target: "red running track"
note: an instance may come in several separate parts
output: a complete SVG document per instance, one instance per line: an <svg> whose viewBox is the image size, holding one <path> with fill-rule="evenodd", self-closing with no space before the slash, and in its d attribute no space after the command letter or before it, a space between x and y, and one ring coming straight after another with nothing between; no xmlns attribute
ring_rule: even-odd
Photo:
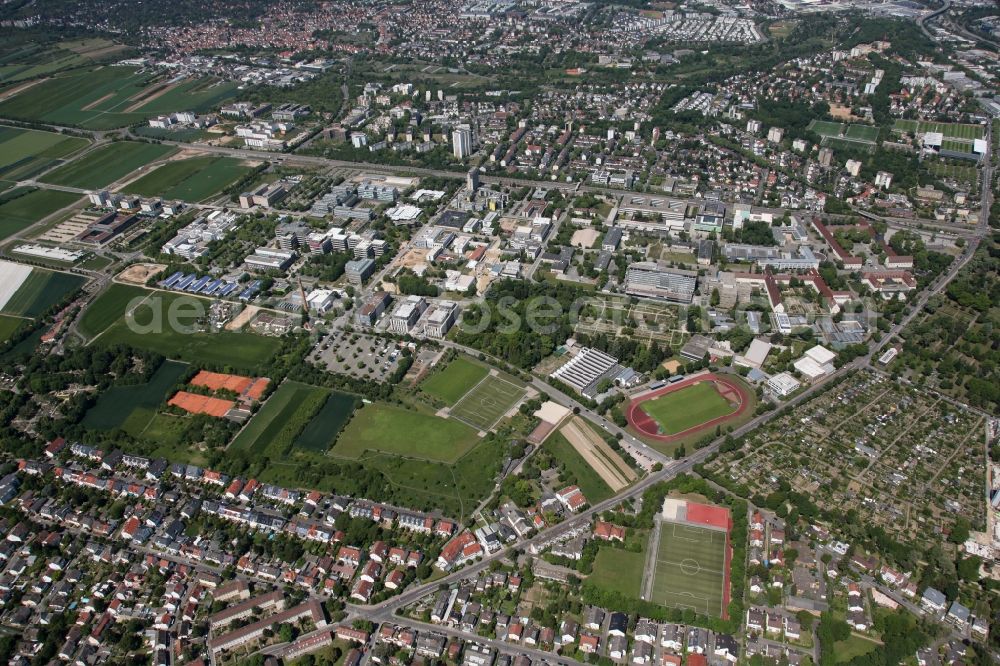
<svg viewBox="0 0 1000 666"><path fill-rule="evenodd" d="M742 386L724 376L711 373L707 373L688 378L639 397L630 403L625 414L627 421L644 436L659 442L670 443L707 429L711 429L744 413L750 404L749 396ZM734 412L710 420L681 432L672 435L660 434L657 422L640 407L642 403L705 381L714 382L721 396L730 400L738 400L738 407Z"/></svg>

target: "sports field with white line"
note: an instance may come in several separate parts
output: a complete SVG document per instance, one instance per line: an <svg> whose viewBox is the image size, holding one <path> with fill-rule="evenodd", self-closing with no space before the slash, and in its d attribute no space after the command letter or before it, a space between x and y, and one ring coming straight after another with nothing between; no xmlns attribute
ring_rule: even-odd
<svg viewBox="0 0 1000 666"><path fill-rule="evenodd" d="M690 609L701 615L722 618L724 593L726 582L726 563L727 535L721 530L667 521L661 522L653 575L654 579L649 600L660 605L681 609Z"/></svg>

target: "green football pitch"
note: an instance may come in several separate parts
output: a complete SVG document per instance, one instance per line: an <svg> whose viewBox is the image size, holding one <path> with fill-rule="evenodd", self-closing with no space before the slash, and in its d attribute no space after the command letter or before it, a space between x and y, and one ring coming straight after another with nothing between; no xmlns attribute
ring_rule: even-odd
<svg viewBox="0 0 1000 666"><path fill-rule="evenodd" d="M690 609L699 614L711 617L721 617L723 613L724 588L726 583L726 534L721 530L672 522L663 522L660 526L650 601L665 606L680 609Z"/></svg>
<svg viewBox="0 0 1000 666"><path fill-rule="evenodd" d="M467 393L450 411L451 416L480 430L488 430L509 410L524 396L525 390L497 376L487 376Z"/></svg>
<svg viewBox="0 0 1000 666"><path fill-rule="evenodd" d="M659 397L641 403L641 409L656 421L659 426L661 433L669 435L677 434L716 418L732 413L737 408L720 395L712 381L704 381L679 390L667 393Z"/></svg>

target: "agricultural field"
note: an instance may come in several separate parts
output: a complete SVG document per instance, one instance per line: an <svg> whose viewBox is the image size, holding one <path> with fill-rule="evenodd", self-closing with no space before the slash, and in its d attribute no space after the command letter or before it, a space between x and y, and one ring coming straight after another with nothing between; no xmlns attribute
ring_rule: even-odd
<svg viewBox="0 0 1000 666"><path fill-rule="evenodd" d="M543 449L549 452L560 464L565 466L568 472L575 478L575 482L592 505L599 503L613 496L614 492L600 476L575 449L562 433L556 432L549 436L543 445Z"/></svg>
<svg viewBox="0 0 1000 666"><path fill-rule="evenodd" d="M674 435L716 418L732 413L734 409L730 403L720 395L713 382L701 382L661 396L643 403L641 409L654 419L663 434Z"/></svg>
<svg viewBox="0 0 1000 666"><path fill-rule="evenodd" d="M121 284L111 284L99 297L88 306L80 320L79 327L80 332L89 339L95 337L120 320L128 304L132 299L145 297L149 295L149 291L140 287Z"/></svg>
<svg viewBox="0 0 1000 666"><path fill-rule="evenodd" d="M215 107L233 95L237 85L210 78L171 81L162 76L126 67L98 67L87 71L78 70L58 75L21 90L0 103L0 115L21 120L42 122L100 130L116 128L143 121L155 115L183 110L202 111Z"/></svg>
<svg viewBox="0 0 1000 666"><path fill-rule="evenodd" d="M360 400L354 395L331 391L326 401L314 418L308 423L295 442L296 447L323 454L336 440L342 430L360 404Z"/></svg>
<svg viewBox="0 0 1000 666"><path fill-rule="evenodd" d="M81 321L81 333L105 344L127 344L135 347L155 350L171 358L193 363L229 366L237 370L252 371L272 356L281 344L277 338L247 333L227 331L206 332L199 315L187 315L192 308L207 313L208 300L184 294L158 292L122 285L114 285L91 304ZM168 314L172 305L179 300L187 304L175 327L170 325ZM144 299L130 314L126 322L126 307L136 297ZM156 326L152 318L162 316L161 325Z"/></svg>
<svg viewBox="0 0 1000 666"><path fill-rule="evenodd" d="M60 191L29 188L17 188L0 195L0 238L6 238L20 232L50 215L79 201L81 195Z"/></svg>
<svg viewBox="0 0 1000 666"><path fill-rule="evenodd" d="M96 403L86 414L82 422L85 427L98 430L112 430L120 428L137 438L150 423L155 415L158 407L163 404L169 393L186 373L188 364L172 361L165 361L145 384L112 387L100 395Z"/></svg>
<svg viewBox="0 0 1000 666"><path fill-rule="evenodd" d="M232 442L228 450L232 453L243 453L256 458L265 457L278 461L289 455L297 444L296 439L325 405L328 394L327 389L289 381L284 383L277 389Z"/></svg>
<svg viewBox="0 0 1000 666"><path fill-rule="evenodd" d="M572 447L574 451L614 494L625 488L637 479L637 474L609 444L582 417L574 416L558 432Z"/></svg>
<svg viewBox="0 0 1000 666"><path fill-rule="evenodd" d="M250 172L252 168L241 161L233 158L213 156L203 156L169 162L164 164L125 187L126 192L143 196L179 199L190 202L199 202L216 194Z"/></svg>
<svg viewBox="0 0 1000 666"><path fill-rule="evenodd" d="M430 376L421 385L421 389L425 394L443 401L447 406L452 406L460 400L465 394L479 383L488 373L488 368L464 356L458 356L443 369Z"/></svg>
<svg viewBox="0 0 1000 666"><path fill-rule="evenodd" d="M28 318L36 318L61 301L69 294L84 284L85 278L72 274L37 268L32 268L30 274L3 306L2 311L7 314Z"/></svg>
<svg viewBox="0 0 1000 666"><path fill-rule="evenodd" d="M16 181L30 178L54 165L59 161L85 148L90 143L87 139L63 135L57 133L0 126L0 177L9 181Z"/></svg>
<svg viewBox="0 0 1000 666"><path fill-rule="evenodd" d="M96 189L108 186L148 163L164 157L176 150L170 146L127 141L112 143L97 149L81 157L46 174L41 180L47 183L87 189Z"/></svg>
<svg viewBox="0 0 1000 666"><path fill-rule="evenodd" d="M331 450L332 455L356 459L365 457L370 452L381 452L403 457L448 463L453 463L475 446L479 440L474 430L455 420L445 419L409 408L403 408L383 403L376 403L365 406L356 412Z"/></svg>
<svg viewBox="0 0 1000 666"><path fill-rule="evenodd" d="M958 139L970 143L975 139L982 139L985 135L985 127L981 125L910 120L897 119L894 124L893 132L903 133L912 132L919 135L928 132L940 132L945 139Z"/></svg>
<svg viewBox="0 0 1000 666"><path fill-rule="evenodd" d="M0 315L0 344L8 341L24 323L24 320L20 318L6 315Z"/></svg>
<svg viewBox="0 0 1000 666"><path fill-rule="evenodd" d="M652 538L657 541L655 562L649 600L660 605L681 609L690 609L701 615L712 617L721 617L724 611L726 576L726 535L724 531L668 521L664 521Z"/></svg>
<svg viewBox="0 0 1000 666"><path fill-rule="evenodd" d="M501 417L517 404L525 395L525 389L498 376L491 375L484 378L450 409L449 415L479 430L484 431L491 429Z"/></svg>
<svg viewBox="0 0 1000 666"><path fill-rule="evenodd" d="M50 44L28 43L15 46L0 53L0 83L9 83L50 74L70 68L84 66L118 54L127 47L102 38L85 38Z"/></svg>

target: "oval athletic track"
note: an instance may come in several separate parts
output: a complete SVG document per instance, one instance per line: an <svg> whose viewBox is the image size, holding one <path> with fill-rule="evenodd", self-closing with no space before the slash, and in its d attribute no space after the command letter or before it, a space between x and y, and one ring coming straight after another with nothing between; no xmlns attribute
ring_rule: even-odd
<svg viewBox="0 0 1000 666"><path fill-rule="evenodd" d="M625 415L628 423L644 436L659 442L670 443L707 429L713 428L744 413L750 404L749 396L743 387L722 375L707 373L691 377L640 396L630 402ZM711 419L703 423L672 435L660 434L658 423L641 408L642 403L706 381L714 382L721 395L731 402L738 402L738 407L731 413Z"/></svg>

